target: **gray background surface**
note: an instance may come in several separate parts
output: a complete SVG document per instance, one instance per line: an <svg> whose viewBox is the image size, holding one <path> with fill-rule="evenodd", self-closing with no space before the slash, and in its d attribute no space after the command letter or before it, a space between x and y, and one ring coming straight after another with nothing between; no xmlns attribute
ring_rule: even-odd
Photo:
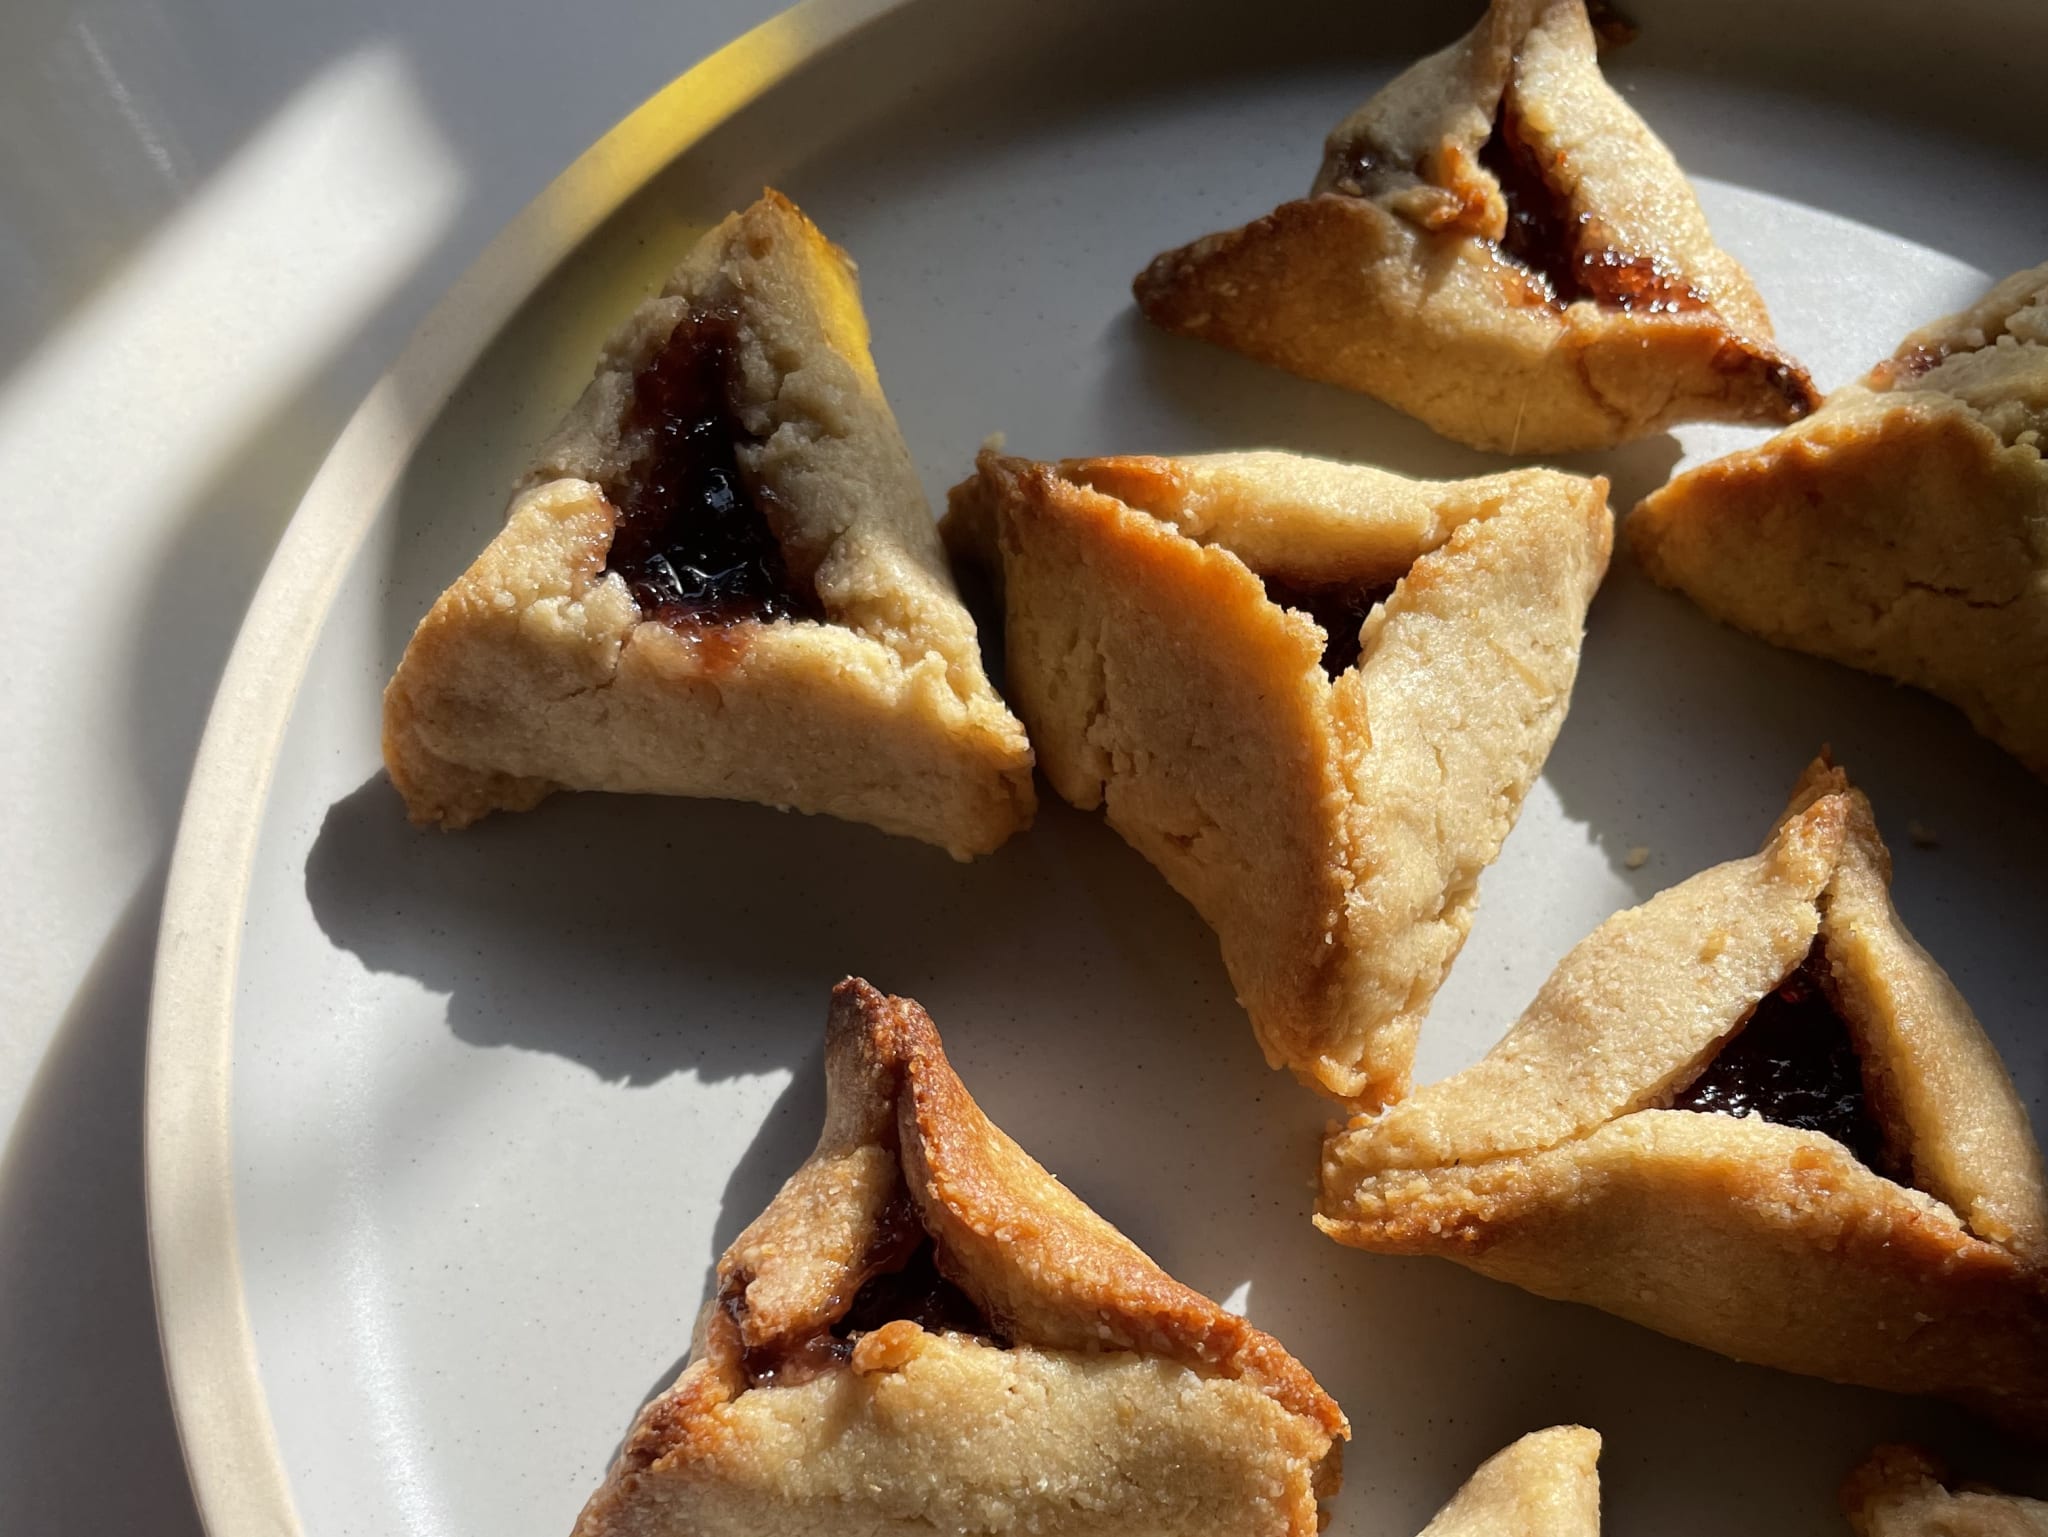
<svg viewBox="0 0 2048 1537"><path fill-rule="evenodd" d="M336 431L430 304L506 220L594 138L682 69L780 8L780 0L620 0L317 4L293 0L10 0L0 24L0 480L10 487L0 546L20 580L0 615L0 1121L0 1533L196 1533L158 1361L141 1200L142 1040L163 873L193 751L222 661L273 543ZM349 134L379 97L363 81L404 80L417 112L384 127L387 152L419 138L446 172L430 220L405 205L415 190L350 159ZM332 268L292 259L307 226L372 232L393 219L409 232L403 259L332 324ZM265 360L268 395L227 411L244 348ZM263 158L281 150L354 173L307 186ZM187 369L210 387L178 388Z"/></svg>

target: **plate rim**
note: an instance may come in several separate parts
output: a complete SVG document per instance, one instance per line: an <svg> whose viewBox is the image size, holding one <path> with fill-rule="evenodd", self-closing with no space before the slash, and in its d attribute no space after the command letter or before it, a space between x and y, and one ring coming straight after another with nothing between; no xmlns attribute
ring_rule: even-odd
<svg viewBox="0 0 2048 1537"><path fill-rule="evenodd" d="M914 0L800 0L685 70L590 145L499 231L435 304L352 415L308 485L268 564L231 648L194 759L167 874L147 1018L143 1126L145 1221L160 1346L174 1421L198 1516L209 1537L302 1537L300 1524L263 1384L244 1291L234 1205L232 1090L235 1001L246 906L276 758L316 642L348 565L407 460L476 360L542 280L660 171L773 88L875 21Z"/></svg>
<svg viewBox="0 0 2048 1537"><path fill-rule="evenodd" d="M412 457L460 383L542 281L655 176L743 110L884 17L916 8L917 0L800 0L677 76L588 147L485 245L436 303L350 417L305 489L243 617L207 717L183 803L164 890L147 1024L143 1121L146 1231L167 1386L195 1505L210 1537L302 1534L258 1359L240 1263L234 1192L234 1053L240 965L261 837L282 746L311 661L350 567Z"/></svg>

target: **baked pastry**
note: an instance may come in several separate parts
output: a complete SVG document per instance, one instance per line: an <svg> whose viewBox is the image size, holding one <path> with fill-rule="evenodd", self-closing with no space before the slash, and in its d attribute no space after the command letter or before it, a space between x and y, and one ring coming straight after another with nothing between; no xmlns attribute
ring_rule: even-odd
<svg viewBox="0 0 2048 1537"><path fill-rule="evenodd" d="M1889 859L1865 799L1825 757L1809 768L1761 854L1713 868L1606 922L1566 957L1513 1029L1480 1063L1328 1137L1317 1226L1342 1242L1377 1251L1441 1255L1548 1297L1580 1301L1736 1358L1871 1387L1950 1396L2031 1434L2048 1434L2048 1187L2026 1113L1995 1050L1946 973L1909 936L1889 902Z"/></svg>
<svg viewBox="0 0 2048 1537"><path fill-rule="evenodd" d="M832 814L939 844L960 857L993 849L1029 820L1033 805L1028 742L985 678L973 623L950 582L921 483L877 380L851 262L783 197L772 192L711 230L610 341L595 378L514 496L504 529L434 605L415 633L385 694L384 759L415 821L459 828L495 809L526 809L559 787L713 796Z"/></svg>
<svg viewBox="0 0 2048 1537"><path fill-rule="evenodd" d="M690 1362L675 1384L643 1408L610 1474L579 1518L576 1537L683 1537L913 1533L1155 1534L1159 1537L1315 1537L1319 1500L1335 1495L1347 1422L1335 1403L1275 1340L1169 1277L989 1122L950 1068L928 1015L851 978L835 988L826 1035L826 1122L815 1152L717 1264L717 1293L700 1314Z"/></svg>
<svg viewBox="0 0 2048 1537"><path fill-rule="evenodd" d="M1913 333L1862 381L1836 390L1816 415L1764 443L1686 472L1640 503L1628 523L1636 555L1656 581L1684 592L1712 616L1776 644L1819 655L1927 689L1959 706L1978 729L2048 779L2048 356L2048 264L2006 279L1975 307Z"/></svg>
<svg viewBox="0 0 2048 1537"><path fill-rule="evenodd" d="M1605 570L1613 535L1604 482L1536 469L1447 484L1274 452L1035 463L984 452L976 476L953 490L943 532L958 555L999 565L1004 591L1008 692L1030 730L1044 775L1063 799L1106 817L1208 921L1266 1056L1322 1091L1354 1102L1380 1103L1405 1091L1420 1022L1472 924L1479 874L1496 856L1567 712L1588 603Z"/></svg>
<svg viewBox="0 0 2048 1537"><path fill-rule="evenodd" d="M1561 1426L1527 1434L1486 1461L1430 1523L1420 1537L1596 1537L1600 1530L1600 1486L1596 1467L1602 1439L1595 1431L1576 1426Z"/></svg>
<svg viewBox="0 0 2048 1537"><path fill-rule="evenodd" d="M1791 422L1818 402L1806 372L1774 346L1767 311L1743 269L1716 244L1677 161L1602 76L1583 0L1496 0L1472 33L1407 70L1332 131L1311 193L1250 224L1160 255L1134 281L1143 314L1164 329L1212 341L1292 372L1376 396L1460 442L1504 452L1547 453L1611 446L1683 420Z"/></svg>
<svg viewBox="0 0 2048 1537"><path fill-rule="evenodd" d="M1922 1450L1904 1446L1880 1446L1846 1479L1840 1494L1842 1509L1859 1537L2048 1537L2048 1503L1973 1486L1950 1486L1946 1471Z"/></svg>

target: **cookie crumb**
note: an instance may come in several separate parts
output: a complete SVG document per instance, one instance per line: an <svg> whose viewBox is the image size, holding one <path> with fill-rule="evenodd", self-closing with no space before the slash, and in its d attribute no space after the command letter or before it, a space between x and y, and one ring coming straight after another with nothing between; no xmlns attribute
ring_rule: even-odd
<svg viewBox="0 0 2048 1537"><path fill-rule="evenodd" d="M1651 851L1647 846L1635 845L1629 847L1626 852L1624 862L1627 869L1634 870L1642 868L1648 861Z"/></svg>
<svg viewBox="0 0 2048 1537"><path fill-rule="evenodd" d="M1917 847L1925 849L1939 848L1939 840L1934 831L1918 820L1911 820L1908 825L1908 835L1911 842Z"/></svg>
<svg viewBox="0 0 2048 1537"><path fill-rule="evenodd" d="M927 1336L917 1323L907 1319L896 1319L861 1337L855 1345L850 1361L853 1372L862 1376L898 1371L923 1351Z"/></svg>

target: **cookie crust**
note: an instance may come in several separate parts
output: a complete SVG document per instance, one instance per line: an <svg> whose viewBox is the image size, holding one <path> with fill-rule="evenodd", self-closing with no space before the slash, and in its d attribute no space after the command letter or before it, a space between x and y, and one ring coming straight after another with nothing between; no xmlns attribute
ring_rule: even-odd
<svg viewBox="0 0 2048 1537"><path fill-rule="evenodd" d="M773 193L711 230L611 341L597 375L515 495L504 529L422 620L385 694L384 758L415 821L459 828L494 810L524 810L559 788L722 797L830 814L938 844L960 857L990 851L1027 823L1034 807L1028 742L984 675L973 622L954 589L919 480L873 369L852 263L785 199ZM687 314L729 315L735 338L734 408L748 436L736 449L740 470L774 500L777 544L823 618L671 623L642 612L625 580L606 566L619 514L604 488L632 480L647 445L631 414L634 385Z"/></svg>
<svg viewBox="0 0 2048 1537"><path fill-rule="evenodd" d="M1687 471L1640 503L1627 523L1632 549L1652 578L1691 597L1709 615L1763 639L1921 687L1956 704L1980 732L2048 779L2048 425L2048 264L2003 280L1976 306L1916 331L1861 381L1836 390L1816 414L1763 444Z"/></svg>
<svg viewBox="0 0 2048 1537"><path fill-rule="evenodd" d="M1984 1487L1954 1485L1942 1464L1918 1448L1900 1445L1879 1446L1849 1475L1840 1492L1840 1506L1858 1537L2048 1537L2048 1502L2010 1495Z"/></svg>
<svg viewBox="0 0 2048 1537"><path fill-rule="evenodd" d="M1249 224L1159 255L1133 283L1140 310L1162 328L1217 343L1288 371L1376 396L1462 443L1512 453L1553 453L1612 446L1684 420L1792 422L1819 402L1805 371L1775 346L1766 310L1744 269L1715 242L1677 161L1602 76L1583 0L1497 0L1468 36L1411 67L1332 132L1312 192ZM1531 224L1560 251L1517 258Z"/></svg>
<svg viewBox="0 0 2048 1537"><path fill-rule="evenodd" d="M1587 607L1607 564L1612 535L1603 482L1538 469L1444 484L1280 453L1037 463L984 452L976 477L954 489L944 531L961 558L988 563L1003 583L1009 695L1029 725L1045 776L1062 799L1106 817L1210 923L1267 1058L1336 1098L1378 1104L1404 1092L1422 1018L1471 927L1480 873L1498 852L1568 710ZM1330 630L1271 595L1299 589L1387 591L1363 618L1349 617L1357 661L1329 676Z"/></svg>
<svg viewBox="0 0 2048 1537"><path fill-rule="evenodd" d="M1481 1063L1328 1137L1317 1226L1341 1242L1382 1252L1440 1255L1548 1297L1584 1302L1733 1357L1860 1385L1952 1397L2035 1436L2048 1434L2048 1181L2022 1105L1993 1046L1946 974L1912 939L1889 902L1890 863L1864 797L1824 758L1810 768L1761 854L1709 870L1606 922L1567 956L1513 1029ZM1833 1003L1852 1034L1872 1106L1895 1153L1894 1178L1866 1166L1832 1136L1759 1118L1667 1108L1773 989L1812 952L1823 942Z"/></svg>
<svg viewBox="0 0 2048 1537"><path fill-rule="evenodd" d="M816 1151L718 1263L718 1293L701 1314L690 1362L674 1386L643 1409L613 1470L580 1517L576 1537L672 1537L779 1532L1122 1533L1315 1537L1320 1501L1336 1493L1346 1419L1304 1367L1268 1335L1170 1278L987 1120L947 1063L934 1026L921 1008L851 978L835 989L827 1036L828 1116ZM802 1380L762 1380L748 1368L844 1318L892 1203L907 1200L936 1251L939 1270L983 1311L987 1334L928 1329L903 1318L852 1338L844 1355Z"/></svg>

